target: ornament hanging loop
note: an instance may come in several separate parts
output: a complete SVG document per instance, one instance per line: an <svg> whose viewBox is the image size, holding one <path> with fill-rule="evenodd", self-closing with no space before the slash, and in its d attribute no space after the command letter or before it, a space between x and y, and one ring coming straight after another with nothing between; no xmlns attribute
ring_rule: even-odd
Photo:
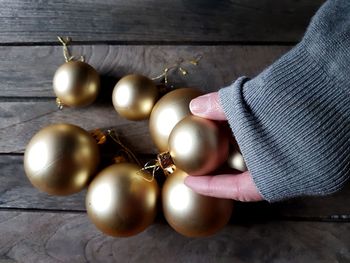
<svg viewBox="0 0 350 263"><path fill-rule="evenodd" d="M69 50L68 46L71 42L73 40L69 37L65 37L57 36L58 39L61 44L62 44L63 48L63 55L65 59L65 62L69 62L75 59L75 57L71 55ZM84 62L84 57L82 56L80 56L79 61Z"/></svg>
<svg viewBox="0 0 350 263"><path fill-rule="evenodd" d="M70 53L68 48L68 44L71 42L71 38L69 37L63 37L57 36L57 37L59 41L63 46L63 55L65 59L66 62L68 62L72 60L73 58Z"/></svg>
<svg viewBox="0 0 350 263"><path fill-rule="evenodd" d="M144 167L139 170L139 174L146 180L150 182L152 182L155 178L155 173L160 169L162 170L165 176L169 176L170 175L174 172L176 168L174 163L169 152L165 152L158 154L156 159L148 162L144 165ZM150 175L150 179L146 178L142 172L145 172Z"/></svg>
<svg viewBox="0 0 350 263"><path fill-rule="evenodd" d="M154 161L150 161L146 163L143 168L141 168L138 172L138 174L142 176L146 181L151 182L155 179L155 175L156 171L160 168L159 164L156 162L152 164ZM146 177L144 172L149 175L150 178L148 178ZM152 172L148 171L152 169Z"/></svg>
<svg viewBox="0 0 350 263"><path fill-rule="evenodd" d="M118 135L114 129L110 129L106 131L102 131L101 129L96 129L90 132L91 136L95 139L96 143L100 145L104 144L107 142L107 138L109 138L120 147L120 149L117 153L117 154L113 159L115 163L129 162L133 162L139 165L140 166L142 166L141 163L133 152L126 146L122 143Z"/></svg>
<svg viewBox="0 0 350 263"><path fill-rule="evenodd" d="M142 165L134 153L127 147L122 143L119 137L115 131L116 130L110 129L108 131L107 129L107 134L117 145L121 147L122 151L126 154L128 159L134 162L140 166Z"/></svg>

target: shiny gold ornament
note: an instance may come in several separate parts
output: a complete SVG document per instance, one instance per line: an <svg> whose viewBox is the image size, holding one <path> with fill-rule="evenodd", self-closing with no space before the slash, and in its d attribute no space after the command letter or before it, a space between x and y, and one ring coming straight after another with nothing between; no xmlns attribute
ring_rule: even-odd
<svg viewBox="0 0 350 263"><path fill-rule="evenodd" d="M55 124L46 127L41 130L32 138L27 146L24 157L24 166L26 174L33 185L42 191L46 192L53 195L69 195L80 191L86 186L90 178L95 172L99 162L99 150L95 141L88 132L79 127L69 124Z"/></svg>
<svg viewBox="0 0 350 263"><path fill-rule="evenodd" d="M194 116L187 116L174 127L169 137L169 152L176 166L177 167L192 175L206 175L214 170L227 159L229 142L228 137L225 132L220 130L217 124L210 120Z"/></svg>
<svg viewBox="0 0 350 263"><path fill-rule="evenodd" d="M114 88L112 96L112 100L115 110L123 117L130 120L143 120L148 118L155 103L158 97L158 90L154 82L150 79L146 77L141 75L134 75L128 75L119 80Z"/></svg>
<svg viewBox="0 0 350 263"><path fill-rule="evenodd" d="M228 222L231 216L233 207L233 201L229 199L221 199L200 195L193 191L184 184L184 180L188 174L177 168L174 173L168 176L162 190L162 202L164 215L168 223L178 232L183 235L191 237L198 237L212 235L224 227Z"/></svg>
<svg viewBox="0 0 350 263"><path fill-rule="evenodd" d="M80 61L69 61L60 66L55 73L53 80L53 85L54 91L61 104L69 106L74 107L86 106L92 103L97 98L100 86L100 81L99 76L95 69L87 63Z"/></svg>
<svg viewBox="0 0 350 263"><path fill-rule="evenodd" d="M158 192L158 186L155 180L150 181L146 172L141 170L140 166L130 163L122 163L112 165L101 171L89 186L86 198L86 206L89 217L99 230L111 236L125 237L134 235L144 230L153 222L156 215L156 207Z"/></svg>
<svg viewBox="0 0 350 263"><path fill-rule="evenodd" d="M199 90L192 88L180 88L172 91L163 96L155 105L150 116L149 127L151 137L160 152L168 151L168 139L171 132L175 125L185 117L191 114L189 107L189 104L192 99L203 94Z"/></svg>
<svg viewBox="0 0 350 263"><path fill-rule="evenodd" d="M242 155L238 150L234 149L229 155L227 162L230 167L239 171L244 172L248 170L246 166L245 162Z"/></svg>

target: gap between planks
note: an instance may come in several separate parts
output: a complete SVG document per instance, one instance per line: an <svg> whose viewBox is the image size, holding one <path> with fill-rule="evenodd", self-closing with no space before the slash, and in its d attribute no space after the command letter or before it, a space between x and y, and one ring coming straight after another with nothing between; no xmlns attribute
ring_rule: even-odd
<svg viewBox="0 0 350 263"><path fill-rule="evenodd" d="M296 45L299 41L119 41L115 40L103 41L81 41L73 39L73 41L69 44L70 46L87 45L100 45L133 46L155 46L153 45L162 46L219 46L217 47L224 46L292 46ZM62 46L58 41L47 41L45 42L16 42L0 43L0 47L24 47L47 46Z"/></svg>

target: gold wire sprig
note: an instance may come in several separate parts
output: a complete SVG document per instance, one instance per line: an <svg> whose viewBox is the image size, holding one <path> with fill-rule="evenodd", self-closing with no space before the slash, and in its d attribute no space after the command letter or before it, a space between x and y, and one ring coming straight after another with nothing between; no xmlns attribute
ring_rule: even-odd
<svg viewBox="0 0 350 263"><path fill-rule="evenodd" d="M107 131L103 131L100 129L95 129L90 132L91 135L99 145L105 144L107 140L107 136L112 139L114 143L115 143L121 148L120 151L121 151L127 155L128 160L126 160L123 156L119 155L118 155L113 159L118 162L116 163L129 161L134 162L141 166L140 162L134 153L126 146L122 143L118 135L114 129L108 129Z"/></svg>
<svg viewBox="0 0 350 263"><path fill-rule="evenodd" d="M169 71L173 70L177 70L184 76L188 74L188 71L182 65L186 63L188 63L194 66L197 66L202 57L201 55L200 55L196 57L188 60L180 59L174 64L170 66L165 67L162 73L155 77L151 78L153 80L164 78L164 84L167 85L168 83L168 79Z"/></svg>
<svg viewBox="0 0 350 263"><path fill-rule="evenodd" d="M155 174L157 170L159 170L160 167L157 161L153 164L150 164L155 161L154 160L147 162L138 172L138 174L142 176L146 181L151 182L155 179ZM150 175L150 179L145 177L143 172L145 172ZM152 169L152 173L148 170Z"/></svg>
<svg viewBox="0 0 350 263"><path fill-rule="evenodd" d="M63 55L65 59L65 62L68 62L73 60L76 59L75 57L71 55L69 50L68 46L71 42L73 40L69 37L65 37L57 36L57 37L59 41L63 46ZM79 60L83 62L84 62L84 57L82 56L80 56Z"/></svg>
<svg viewBox="0 0 350 263"><path fill-rule="evenodd" d="M122 148L122 149L126 154L129 159L133 161L140 166L142 166L141 163L133 152L127 147L122 143L118 135L114 129L108 129L107 132L108 136L119 146Z"/></svg>
<svg viewBox="0 0 350 263"><path fill-rule="evenodd" d="M155 179L156 172L161 169L166 176L170 175L174 172L176 168L169 152L165 152L158 154L156 159L149 161L142 166L141 163L134 153L126 146L122 143L118 135L114 129L109 129L105 132L100 129L97 129L90 131L91 136L96 140L97 144L105 144L107 140L107 136L113 140L121 149L126 155L127 159L121 154L117 155L114 159L116 163L120 163L124 162L133 161L137 164L142 168L138 170L137 174L143 177L146 181L151 182ZM145 176L149 174L149 177Z"/></svg>
<svg viewBox="0 0 350 263"><path fill-rule="evenodd" d="M154 180L155 176L155 173L160 169L162 170L166 177L167 176L171 174L175 171L176 167L173 161L169 152L163 152L159 154L158 154L156 159L148 162L144 165L144 167L139 170L139 174L140 173L144 171L148 173L151 177L151 179L148 179L143 176L146 180L150 182ZM149 171L152 170L152 172Z"/></svg>
<svg viewBox="0 0 350 263"><path fill-rule="evenodd" d="M96 140L97 144L102 144L106 143L108 135L120 148L121 146L121 151L126 154L128 159L127 159L121 154L118 155L114 157L115 164L116 163L122 163L130 161L134 161L136 163L140 166L142 166L140 162L133 152L127 147L122 143L119 137L114 129L110 129L105 132L104 132L100 129L96 129L90 132L90 133L95 140ZM150 182L154 181L155 173L157 169L156 165L150 165L151 160L150 162L146 163L143 168L142 168L136 173L144 178L146 181ZM154 168L154 171L152 173L151 178L146 177L145 174L149 174L149 173L148 169L152 169L150 168ZM146 173L141 173L142 171L146 171Z"/></svg>

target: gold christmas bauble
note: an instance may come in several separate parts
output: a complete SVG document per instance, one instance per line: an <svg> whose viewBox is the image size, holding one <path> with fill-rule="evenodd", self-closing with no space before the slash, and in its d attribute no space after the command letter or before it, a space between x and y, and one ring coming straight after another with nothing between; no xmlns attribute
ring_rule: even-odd
<svg viewBox="0 0 350 263"><path fill-rule="evenodd" d="M139 170L142 168L137 165L130 163L121 163L112 165L101 171L89 186L86 198L86 206L89 217L99 230L111 236L124 237L135 235L148 227L154 220L157 208L158 186L155 180L150 181L146 172Z"/></svg>
<svg viewBox="0 0 350 263"><path fill-rule="evenodd" d="M53 85L54 91L57 97L63 105L75 107L82 106L86 106L94 102L98 95L100 87L100 80L99 76L97 72L93 67L88 64L84 62L78 61L71 61L65 63L59 67L55 73L53 80Z"/></svg>
<svg viewBox="0 0 350 263"><path fill-rule="evenodd" d="M162 202L164 215L168 223L180 234L191 237L198 237L212 235L224 227L228 222L231 216L233 208L233 201L229 199L221 199L200 195L193 191L184 184L184 180L188 174L178 168L174 173L168 176L162 190Z"/></svg>
<svg viewBox="0 0 350 263"><path fill-rule="evenodd" d="M115 110L123 117L130 120L143 120L148 118L156 101L158 97L158 90L154 82L150 79L144 76L140 75L132 74L134 75L128 75L119 80L114 88L112 96L112 100Z"/></svg>
<svg viewBox="0 0 350 263"><path fill-rule="evenodd" d="M229 154L227 162L229 166L230 167L234 169L239 171L244 172L248 170L246 166L245 162L241 153L236 149L235 149Z"/></svg>
<svg viewBox="0 0 350 263"><path fill-rule="evenodd" d="M189 104L191 100L203 94L199 90L192 88L180 88L172 91L163 96L154 106L150 116L149 125L150 134L153 141L160 152L168 151L168 139L171 132L175 125L181 120L185 117L191 114L189 107Z"/></svg>
<svg viewBox="0 0 350 263"><path fill-rule="evenodd" d="M177 167L192 175L204 175L213 171L227 159L229 142L228 137L224 130L220 130L217 124L210 120L190 115L180 121L173 129L169 137L169 152L176 166Z"/></svg>
<svg viewBox="0 0 350 263"><path fill-rule="evenodd" d="M99 162L99 150L97 144L88 132L79 127L69 124L55 124L46 127L39 131L30 141L26 148L24 158L24 166L25 172L31 183L40 190L53 195L69 195L80 191L85 187L95 172Z"/></svg>

